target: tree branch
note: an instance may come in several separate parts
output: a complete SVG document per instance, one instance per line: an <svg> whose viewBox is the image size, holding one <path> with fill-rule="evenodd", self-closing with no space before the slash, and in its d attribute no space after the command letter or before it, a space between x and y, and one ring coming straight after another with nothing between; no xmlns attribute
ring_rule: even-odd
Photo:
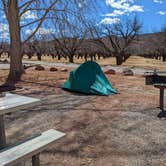
<svg viewBox="0 0 166 166"><path fill-rule="evenodd" d="M19 5L19 9L21 9L25 7L25 8L29 7L32 3L32 2L36 0L31 0L26 2L20 6Z"/></svg>
<svg viewBox="0 0 166 166"><path fill-rule="evenodd" d="M58 1L54 1L47 9L41 18L39 23L36 28L28 38L24 40L23 44L24 44L32 38L38 30L44 21L47 15L52 8L57 2Z"/></svg>
<svg viewBox="0 0 166 166"><path fill-rule="evenodd" d="M7 2L4 0L2 0L2 2L4 9L3 9L6 16L8 19L8 13Z"/></svg>
<svg viewBox="0 0 166 166"><path fill-rule="evenodd" d="M20 25L20 29L25 28L25 27L33 24L40 21L41 19L41 18L28 23L21 26Z"/></svg>

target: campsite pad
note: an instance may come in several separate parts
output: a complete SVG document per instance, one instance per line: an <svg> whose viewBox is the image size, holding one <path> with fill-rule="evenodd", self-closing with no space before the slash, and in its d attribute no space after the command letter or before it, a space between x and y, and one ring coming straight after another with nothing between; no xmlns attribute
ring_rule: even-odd
<svg viewBox="0 0 166 166"><path fill-rule="evenodd" d="M71 91L78 92L86 94L105 95L107 96L112 94L116 94L117 92L118 91L114 89L104 74L100 66L95 62L91 61L87 61L79 66L78 68L70 72L70 74L69 78L62 86L62 88Z"/></svg>

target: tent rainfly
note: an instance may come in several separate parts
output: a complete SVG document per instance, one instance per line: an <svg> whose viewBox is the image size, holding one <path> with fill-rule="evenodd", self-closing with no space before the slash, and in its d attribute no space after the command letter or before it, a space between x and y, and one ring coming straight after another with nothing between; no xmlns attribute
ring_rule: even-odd
<svg viewBox="0 0 166 166"><path fill-rule="evenodd" d="M106 95L106 96L110 95L115 94L117 93L117 89L116 91L109 82L107 78L104 74L100 66L95 62L91 61L87 61L79 66L78 68L70 72L70 74L69 78L62 86L62 88L71 91L78 92L86 94L102 95Z"/></svg>

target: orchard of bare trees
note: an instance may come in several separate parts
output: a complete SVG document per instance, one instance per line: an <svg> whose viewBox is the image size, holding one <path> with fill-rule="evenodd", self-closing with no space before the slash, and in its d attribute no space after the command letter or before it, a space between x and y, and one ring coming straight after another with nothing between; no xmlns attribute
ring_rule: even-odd
<svg viewBox="0 0 166 166"><path fill-rule="evenodd" d="M51 56L53 59L58 56L58 59L65 58L72 63L74 62L74 57L78 58L84 58L85 62L88 59L93 60L109 57L116 57L116 65L120 65L133 54L147 57L166 60L166 29L164 26L159 34L150 41L149 51L146 47L140 34L143 24L136 15L128 20L127 18L114 24L108 25L95 25L92 20L88 20L86 16L86 12L89 12L95 3L90 1L85 4L83 0L81 6L79 0L70 0L66 1L56 0L48 0L47 2L43 0L25 0L21 1L17 0L0 0L1 5L0 10L4 12L5 17L8 24L10 41L6 42L1 41L0 46L0 56L4 53L10 57L10 71L8 77L7 82L14 82L19 80L24 71L22 60L23 56L27 55L29 59L36 55L38 60L42 60L42 56ZM28 12L33 12L37 16L32 20L24 22L23 19ZM41 29L46 26L50 33L42 33ZM29 34L24 32L28 30Z"/></svg>
<svg viewBox="0 0 166 166"><path fill-rule="evenodd" d="M37 33L40 28L44 23L48 24L51 22L45 22L49 20L54 20L55 23L57 19L62 21L60 22L67 21L62 19L61 15L65 15L69 13L77 13L75 14L76 16L78 12L77 9L77 4L78 4L76 0L65 1L57 0L48 0L47 2L43 0L25 0L21 1L17 0L1 0L1 6L0 10L4 12L8 25L9 29L10 45L9 49L10 63L10 70L7 82L15 81L19 80L21 76L24 71L22 61L23 54L24 52L24 48L27 47L26 44L27 44L29 48L31 52L37 54L39 60L40 58L41 60L41 55L43 54L43 50L40 49L44 47L39 46L40 44L35 45L38 43L33 41L33 38ZM32 20L28 22L24 22L23 19L22 19L27 12L33 12L31 11L35 12L36 16L35 19ZM24 31L28 28L32 30L30 33L25 35ZM72 2L74 6L73 8L72 6L72 11L70 5ZM55 30L56 34L58 31L56 28ZM33 46L31 42L35 43ZM31 55L28 53L30 58Z"/></svg>

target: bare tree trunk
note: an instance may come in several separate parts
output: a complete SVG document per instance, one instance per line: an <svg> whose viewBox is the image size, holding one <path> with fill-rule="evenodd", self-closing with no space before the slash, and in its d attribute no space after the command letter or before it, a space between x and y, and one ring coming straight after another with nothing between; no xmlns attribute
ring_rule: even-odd
<svg viewBox="0 0 166 166"><path fill-rule="evenodd" d="M38 52L37 53L37 58L40 62L41 60L42 54Z"/></svg>
<svg viewBox="0 0 166 166"><path fill-rule="evenodd" d="M61 56L62 55L58 54L58 60L61 60Z"/></svg>
<svg viewBox="0 0 166 166"><path fill-rule="evenodd" d="M121 55L117 55L116 58L116 65L121 65L123 63L123 59Z"/></svg>
<svg viewBox="0 0 166 166"><path fill-rule="evenodd" d="M22 75L24 71L22 61L22 47L21 43L20 28L19 15L19 11L18 7L17 0L10 0L8 8L8 17L9 27L11 43L10 44L10 52L9 50L10 56L10 70L9 75L7 81L8 82L15 82L20 80L21 76Z"/></svg>
<svg viewBox="0 0 166 166"><path fill-rule="evenodd" d="M73 55L69 55L69 61L70 63L74 63L74 60Z"/></svg>

